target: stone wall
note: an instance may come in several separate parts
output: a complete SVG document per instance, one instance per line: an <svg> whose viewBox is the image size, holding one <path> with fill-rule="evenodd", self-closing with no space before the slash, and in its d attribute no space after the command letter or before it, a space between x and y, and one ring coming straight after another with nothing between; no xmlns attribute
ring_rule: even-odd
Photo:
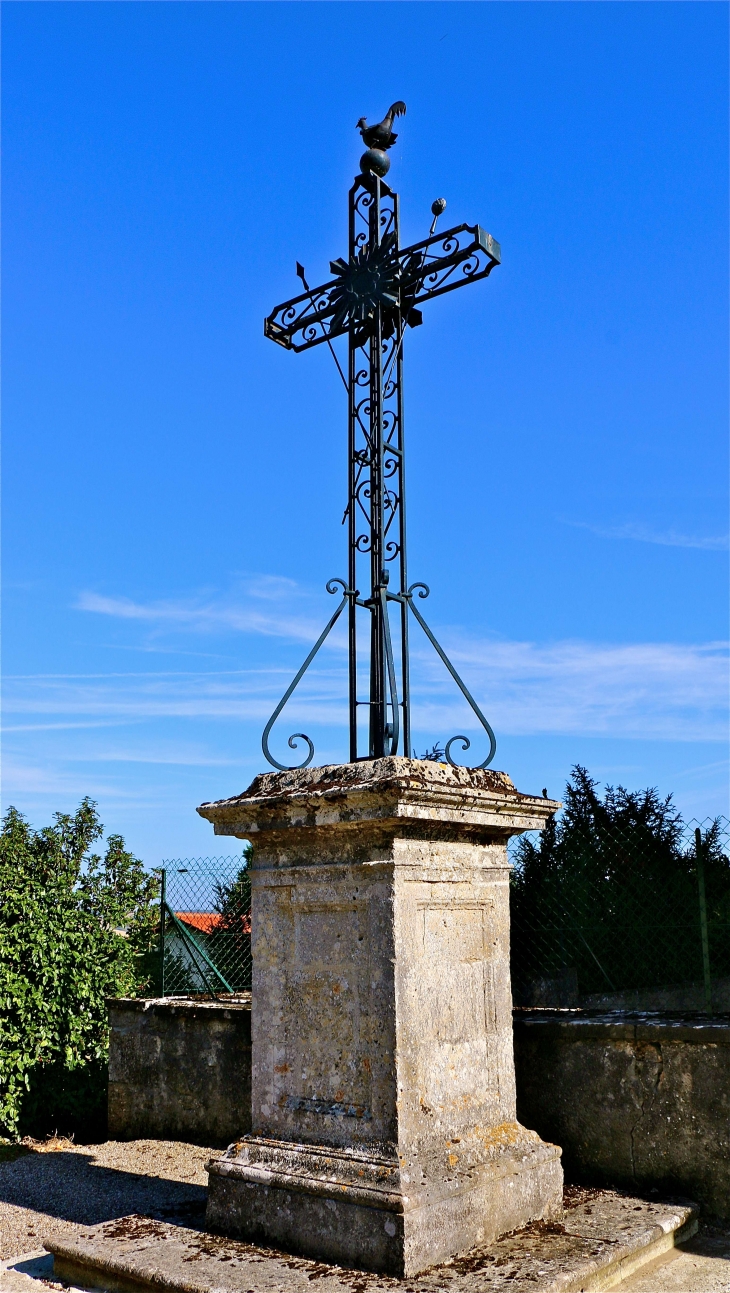
<svg viewBox="0 0 730 1293"><path fill-rule="evenodd" d="M251 1002L198 1002L166 998L157 1000L125 999L109 1001L110 1038L108 1132L111 1139L155 1138L183 1140L210 1146L225 1145L251 1128Z"/></svg>
<svg viewBox="0 0 730 1293"><path fill-rule="evenodd" d="M644 1190L675 1191L695 1199L711 1214L730 1217L730 1021L584 1015L579 1012L516 1012L514 1032L518 1119L543 1137L562 1146L567 1179ZM250 1129L250 1006L187 1002L167 999L163 1001L124 1000L110 1003L111 1040L109 1104L109 1135L116 1138L168 1137L224 1145Z"/></svg>
<svg viewBox="0 0 730 1293"><path fill-rule="evenodd" d="M566 1178L571 1181L682 1193L699 1202L707 1213L730 1217L730 1020L641 1016L592 1016L574 1012L518 1013L515 1020L515 1051L518 1119L562 1147Z"/></svg>
<svg viewBox="0 0 730 1293"><path fill-rule="evenodd" d="M616 993L588 994L571 1004L599 1013L617 1011L637 1013L671 1012L676 1014L690 1012L704 1012L706 1008L705 984L701 981L653 989L643 989ZM726 977L711 980L711 997L713 1013L721 1014L730 1012L730 978Z"/></svg>

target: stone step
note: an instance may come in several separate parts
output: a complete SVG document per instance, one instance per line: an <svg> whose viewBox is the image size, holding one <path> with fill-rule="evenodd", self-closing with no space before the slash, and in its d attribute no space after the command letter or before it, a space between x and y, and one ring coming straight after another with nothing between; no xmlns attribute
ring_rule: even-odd
<svg viewBox="0 0 730 1293"><path fill-rule="evenodd" d="M646 1264L692 1236L698 1228L698 1209L689 1202L649 1202L616 1191L568 1190L562 1223L537 1222L467 1255L408 1279L346 1269L136 1215L86 1228L72 1238L49 1240L45 1248L54 1255L54 1278L77 1287L123 1293L311 1293L312 1283L324 1279L323 1293L370 1293L380 1289L396 1293L509 1293L583 1293L614 1288Z"/></svg>

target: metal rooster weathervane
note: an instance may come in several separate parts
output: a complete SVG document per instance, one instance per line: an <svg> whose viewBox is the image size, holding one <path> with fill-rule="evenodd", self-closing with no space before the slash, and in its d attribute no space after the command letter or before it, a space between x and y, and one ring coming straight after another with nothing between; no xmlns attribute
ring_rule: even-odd
<svg viewBox="0 0 730 1293"><path fill-rule="evenodd" d="M411 758L409 651L409 613L416 619L488 735L491 749L479 768L490 765L497 747L492 729L413 601L430 595L425 583L407 584L403 395L403 339L406 328L422 324L421 305L432 298L487 277L500 260L500 246L481 226L462 224L437 235L435 226L447 203L441 198L432 204L433 221L427 238L402 250L399 239L399 198L383 180L391 165L387 150L396 142L392 121L406 112L405 103L397 101L378 125L368 128L364 117L356 125L367 148L349 195L349 255L331 262L332 280L311 290L301 264L296 267L305 292L276 307L264 322L265 335L288 350L302 351L324 343L329 347L348 395L348 496L347 509L349 563L347 580L332 578L326 585L329 594L341 593L340 603L268 722L262 736L263 755L274 768L289 770L270 753L269 738L274 723L345 609L348 613L350 762L401 753ZM369 697L358 697L358 612L369 615ZM358 754L358 709L369 709L368 754ZM296 750L299 739L308 745L307 757L296 768L308 767L314 756L314 743L303 732L289 736L289 747ZM343 371L332 341L348 336L347 372ZM457 740L466 751L470 739L460 734L447 742L443 753L452 766L451 747ZM391 609L396 611L397 628L391 622ZM368 593L359 592L359 577Z"/></svg>

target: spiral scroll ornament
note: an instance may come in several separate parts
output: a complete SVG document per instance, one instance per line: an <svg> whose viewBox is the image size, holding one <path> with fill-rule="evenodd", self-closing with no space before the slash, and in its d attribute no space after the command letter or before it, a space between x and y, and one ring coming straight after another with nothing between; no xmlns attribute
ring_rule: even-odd
<svg viewBox="0 0 730 1293"><path fill-rule="evenodd" d="M297 741L303 740L308 748L307 756L301 763L293 765L282 764L271 754L268 739L274 724L348 603L349 597L356 596L343 579L333 578L326 583L327 593L335 594L340 586L343 594L341 601L323 632L320 636L268 721L262 735L262 748L267 761L276 768L283 771L301 770L311 764L315 751L315 747L309 736L303 733L295 733L290 736L287 743L291 749L297 749Z"/></svg>

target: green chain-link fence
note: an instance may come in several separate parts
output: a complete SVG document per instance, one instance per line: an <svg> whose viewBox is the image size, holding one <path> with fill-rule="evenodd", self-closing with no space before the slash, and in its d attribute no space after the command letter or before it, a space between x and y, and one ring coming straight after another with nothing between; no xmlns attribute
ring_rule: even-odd
<svg viewBox="0 0 730 1293"><path fill-rule="evenodd" d="M245 851L243 856L233 857L166 860L161 868L160 957L159 989L162 996L198 996L233 997L251 990L251 910L250 853Z"/></svg>
<svg viewBox="0 0 730 1293"><path fill-rule="evenodd" d="M599 812L567 821L563 815L552 821L543 833L519 837L511 842L511 948L513 997L516 1007L583 1007L604 1009L730 1011L730 822L723 818L685 824L675 819L661 824L635 819L622 824Z"/></svg>
<svg viewBox="0 0 730 1293"><path fill-rule="evenodd" d="M544 832L525 835L510 841L512 990L516 1007L583 1007L600 1009L730 1011L730 821L723 818L685 824L656 799L616 795L602 804L586 784L574 787L565 812L550 821ZM242 856L166 861L161 871L160 965L159 989L163 995L231 997L251 990L251 850Z"/></svg>

